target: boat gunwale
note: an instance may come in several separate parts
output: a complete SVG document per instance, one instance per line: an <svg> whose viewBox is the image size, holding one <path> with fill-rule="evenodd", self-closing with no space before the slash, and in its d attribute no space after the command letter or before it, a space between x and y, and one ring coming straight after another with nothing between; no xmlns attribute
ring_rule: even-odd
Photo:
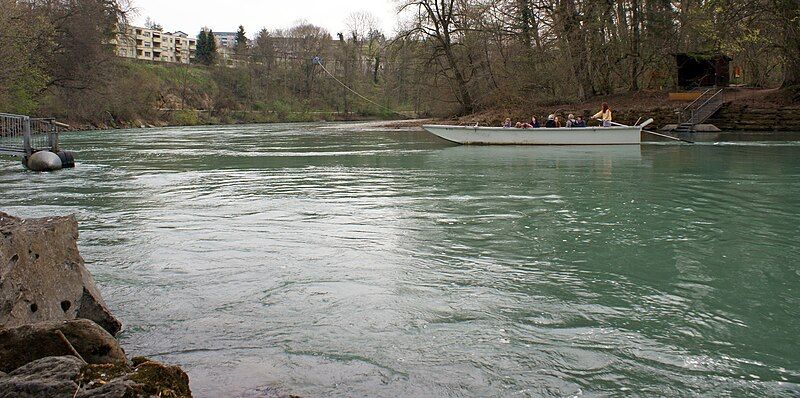
<svg viewBox="0 0 800 398"><path fill-rule="evenodd" d="M441 125L422 125L422 129L433 128L439 128L452 129L467 130L504 131L514 131L527 132L543 131L575 131L579 132L583 131L606 130L641 130L644 128L640 126L612 126L608 127L598 126L576 127L542 127L528 128L506 127L474 126Z"/></svg>
<svg viewBox="0 0 800 398"><path fill-rule="evenodd" d="M590 127L520 128L442 125L422 125L424 130L446 141L462 145L548 145L553 146L576 145L641 145L641 126L614 126L610 127L594 126ZM636 139L626 139L612 138L609 142L593 139L587 141L579 138L588 136L601 137L607 133L633 135L635 135ZM475 135L491 136L496 133L505 135L506 139L496 140L482 138L468 137ZM462 137L455 137L444 132L449 132ZM553 139L553 135L558 135L562 139ZM575 142L569 142L572 137L576 137ZM535 142L525 142L533 139ZM551 135L551 139L544 138ZM538 136L543 138L533 138Z"/></svg>

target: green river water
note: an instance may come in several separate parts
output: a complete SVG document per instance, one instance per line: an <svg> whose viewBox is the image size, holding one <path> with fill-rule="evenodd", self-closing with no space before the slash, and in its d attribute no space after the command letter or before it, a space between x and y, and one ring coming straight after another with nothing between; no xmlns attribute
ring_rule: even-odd
<svg viewBox="0 0 800 398"><path fill-rule="evenodd" d="M0 161L0 210L22 217L75 214L80 222L80 249L108 304L127 327L120 337L128 353L183 365L197 397L302 395L307 396L786 396L800 396L800 144L658 145L613 147L458 147L417 130L386 131L368 124L278 124L69 133L62 136L62 146L76 152L77 169L38 174L25 171L18 162Z"/></svg>

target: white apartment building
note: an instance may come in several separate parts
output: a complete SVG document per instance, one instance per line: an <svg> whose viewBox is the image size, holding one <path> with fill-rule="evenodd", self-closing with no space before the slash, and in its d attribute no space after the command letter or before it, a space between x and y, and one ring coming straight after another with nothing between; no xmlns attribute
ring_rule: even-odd
<svg viewBox="0 0 800 398"><path fill-rule="evenodd" d="M186 33L179 31L173 32L164 32L159 29L152 29L130 26L126 26L118 36L114 43L117 48L117 55L123 57L144 60L188 64L193 60L196 49L196 38L190 38Z"/></svg>
<svg viewBox="0 0 800 398"><path fill-rule="evenodd" d="M233 49L236 45L236 40L237 32L213 32L213 34L219 47L224 47Z"/></svg>

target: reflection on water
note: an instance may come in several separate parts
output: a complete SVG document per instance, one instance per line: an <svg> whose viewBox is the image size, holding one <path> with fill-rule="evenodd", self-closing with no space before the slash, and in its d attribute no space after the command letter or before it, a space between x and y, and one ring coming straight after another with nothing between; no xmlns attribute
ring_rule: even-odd
<svg viewBox="0 0 800 398"><path fill-rule="evenodd" d="M800 355L796 337L800 332L800 251L796 242L800 227L800 146L459 147L418 132L388 132L353 124L294 124L93 132L64 135L63 145L78 152L78 168L50 174L24 173L17 162L0 162L0 209L24 217L76 212L81 226L81 250L109 302L128 327L121 337L128 351L184 365L197 396L259 396L289 392L306 396L407 396L730 395L793 396L800 393Z"/></svg>

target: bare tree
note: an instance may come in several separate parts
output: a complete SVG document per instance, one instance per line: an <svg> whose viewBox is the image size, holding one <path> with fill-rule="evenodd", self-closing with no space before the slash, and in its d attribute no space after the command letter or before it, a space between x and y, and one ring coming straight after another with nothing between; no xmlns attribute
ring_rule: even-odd
<svg viewBox="0 0 800 398"><path fill-rule="evenodd" d="M462 113L471 113L474 109L474 102L468 86L469 82L464 69L464 63L456 54L456 42L463 30L459 22L465 3L454 0L402 0L400 12L409 9L415 12L414 26L402 34L402 36L410 36L419 35L424 40L429 40L433 47L433 58L443 74L454 83L454 90L456 97L462 108Z"/></svg>

